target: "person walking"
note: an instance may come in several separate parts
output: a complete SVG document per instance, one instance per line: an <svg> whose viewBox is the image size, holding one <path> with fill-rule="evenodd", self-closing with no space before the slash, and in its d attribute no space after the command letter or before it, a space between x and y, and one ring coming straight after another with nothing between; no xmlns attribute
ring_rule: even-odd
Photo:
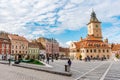
<svg viewBox="0 0 120 80"><path fill-rule="evenodd" d="M72 63L71 61L72 60L68 59L68 64L70 68Z"/></svg>
<svg viewBox="0 0 120 80"><path fill-rule="evenodd" d="M49 65L49 57L47 57L47 62Z"/></svg>
<svg viewBox="0 0 120 80"><path fill-rule="evenodd" d="M8 62L9 60L9 66L11 63L11 59L9 57Z"/></svg>
<svg viewBox="0 0 120 80"><path fill-rule="evenodd" d="M45 59L45 58L44 54L43 57L43 63Z"/></svg>

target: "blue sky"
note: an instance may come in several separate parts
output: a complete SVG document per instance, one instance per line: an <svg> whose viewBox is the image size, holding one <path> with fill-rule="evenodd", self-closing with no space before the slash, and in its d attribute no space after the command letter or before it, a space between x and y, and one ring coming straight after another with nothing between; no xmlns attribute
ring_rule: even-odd
<svg viewBox="0 0 120 80"><path fill-rule="evenodd" d="M80 38L81 37L85 38L87 34L87 25L85 25L89 22L90 16L92 10L93 8L96 13L98 20L102 22L102 29L103 39L108 38L110 43L120 43L120 4L119 6L120 0L114 0L116 1L110 0L103 0L105 1L99 0L0 0L0 30L5 31L11 33L20 34L18 35L24 36L28 39L35 39L42 36L43 37L53 38L57 39L61 46L66 46L72 41L78 41Z"/></svg>

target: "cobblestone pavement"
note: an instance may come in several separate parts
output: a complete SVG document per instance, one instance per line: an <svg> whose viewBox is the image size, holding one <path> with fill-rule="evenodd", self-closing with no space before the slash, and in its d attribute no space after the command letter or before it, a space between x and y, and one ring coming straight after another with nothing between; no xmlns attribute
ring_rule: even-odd
<svg viewBox="0 0 120 80"><path fill-rule="evenodd" d="M89 62L79 61L72 61L71 71L73 75L70 77L54 74L49 73L40 71L33 70L19 67L12 66L1 64L0 65L0 80L120 80L120 60L119 62L109 61L93 61ZM59 61L50 62L50 66L51 64L55 70L56 69L64 71L64 65L65 65L67 61L63 60L59 60Z"/></svg>
<svg viewBox="0 0 120 80"><path fill-rule="evenodd" d="M105 79L103 80L120 80L120 62L113 62L113 64L105 77Z"/></svg>
<svg viewBox="0 0 120 80"><path fill-rule="evenodd" d="M107 62L105 61L93 61L89 62L79 61L75 60L77 61L72 61L71 71L73 75L71 76L75 79L79 77L80 76L81 76L87 72L88 72L93 69L97 66L99 66ZM58 68L64 70L64 65L65 65L67 61L55 61L53 64L52 62L50 63L53 67L54 65L54 68L57 68L60 67Z"/></svg>
<svg viewBox="0 0 120 80"><path fill-rule="evenodd" d="M1 64L0 65L0 80L75 80L73 78L65 76L58 75L45 72L38 71L29 69L23 68L12 66Z"/></svg>
<svg viewBox="0 0 120 80"><path fill-rule="evenodd" d="M72 80L120 80L120 66L119 68L120 64L120 61L117 62L113 61L93 61L89 62L79 61L72 61L72 63L71 72L73 73L72 78L75 78ZM53 63L50 64L57 67L59 67L64 68L64 64L65 65L67 61L56 61Z"/></svg>

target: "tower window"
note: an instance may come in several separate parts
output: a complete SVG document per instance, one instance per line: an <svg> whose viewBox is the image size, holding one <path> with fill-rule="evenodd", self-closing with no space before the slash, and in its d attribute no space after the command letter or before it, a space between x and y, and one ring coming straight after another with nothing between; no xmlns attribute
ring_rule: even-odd
<svg viewBox="0 0 120 80"><path fill-rule="evenodd" d="M98 25L95 26L98 27Z"/></svg>

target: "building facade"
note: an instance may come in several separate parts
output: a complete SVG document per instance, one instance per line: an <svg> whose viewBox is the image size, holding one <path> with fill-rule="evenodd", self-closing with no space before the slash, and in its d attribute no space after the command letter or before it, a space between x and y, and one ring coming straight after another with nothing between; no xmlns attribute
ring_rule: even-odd
<svg viewBox="0 0 120 80"><path fill-rule="evenodd" d="M2 32L0 32L0 59L2 59L6 60L10 58L11 50L11 43L9 38L8 37L8 33Z"/></svg>
<svg viewBox="0 0 120 80"><path fill-rule="evenodd" d="M113 44L111 45L113 58L117 57L120 58L120 44Z"/></svg>
<svg viewBox="0 0 120 80"><path fill-rule="evenodd" d="M69 48L67 48L59 47L59 56L61 59L64 58L69 58Z"/></svg>
<svg viewBox="0 0 120 80"><path fill-rule="evenodd" d="M45 50L47 56L54 56L54 57L59 55L59 42L58 44L57 40L53 39L51 39L40 37L42 38L38 38L37 41L38 42L40 42L43 46L43 47Z"/></svg>
<svg viewBox="0 0 120 80"><path fill-rule="evenodd" d="M29 42L28 47L28 57L31 59L39 59L39 55L40 51L39 46L37 43L33 42Z"/></svg>
<svg viewBox="0 0 120 80"><path fill-rule="evenodd" d="M14 34L9 34L8 36L11 42L11 54L14 58L15 59L22 58L27 54L28 48L28 43L27 39L21 36Z"/></svg>
<svg viewBox="0 0 120 80"><path fill-rule="evenodd" d="M98 20L94 11L92 11L90 20L88 24L87 23L88 29L88 34L86 38L85 37L83 40L81 36L80 41L76 42L72 42L70 46L70 54L71 58L76 59L84 59L90 57L88 58L95 59L104 59L102 58L109 59L111 56L111 47L108 42L108 39L105 39L103 42L102 31L101 26L101 22Z"/></svg>

